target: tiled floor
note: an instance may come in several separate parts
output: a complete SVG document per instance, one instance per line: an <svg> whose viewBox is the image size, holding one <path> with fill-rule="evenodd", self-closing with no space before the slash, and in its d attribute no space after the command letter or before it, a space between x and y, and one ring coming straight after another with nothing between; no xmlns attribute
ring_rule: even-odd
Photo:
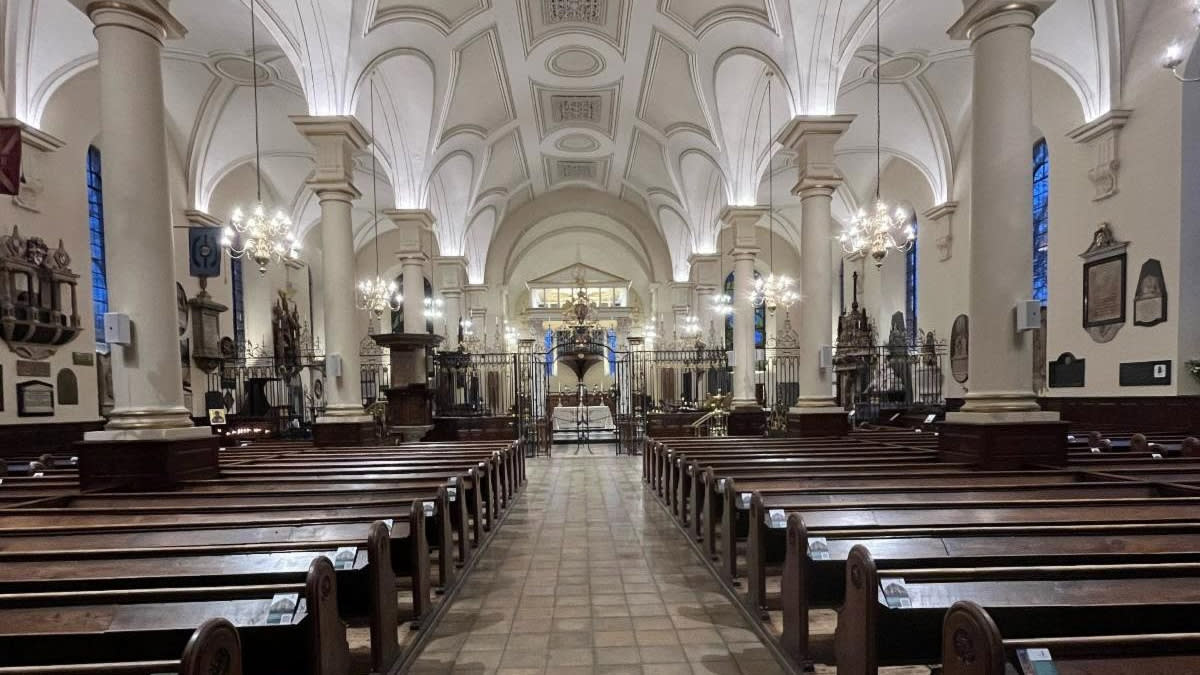
<svg viewBox="0 0 1200 675"><path fill-rule="evenodd" d="M642 490L640 458L585 456L529 460L527 488L411 670L416 673L703 673L771 675L782 672L659 506Z"/></svg>

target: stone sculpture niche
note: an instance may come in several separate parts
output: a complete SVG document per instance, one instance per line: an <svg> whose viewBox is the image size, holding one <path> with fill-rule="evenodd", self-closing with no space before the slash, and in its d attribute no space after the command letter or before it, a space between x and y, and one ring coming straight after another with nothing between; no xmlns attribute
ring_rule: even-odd
<svg viewBox="0 0 1200 675"><path fill-rule="evenodd" d="M61 239L57 249L51 252L41 237L23 238L15 225L11 234L0 237L0 336L17 355L31 359L46 359L58 348L74 340L82 330L77 303L77 275L70 270L71 260Z"/></svg>

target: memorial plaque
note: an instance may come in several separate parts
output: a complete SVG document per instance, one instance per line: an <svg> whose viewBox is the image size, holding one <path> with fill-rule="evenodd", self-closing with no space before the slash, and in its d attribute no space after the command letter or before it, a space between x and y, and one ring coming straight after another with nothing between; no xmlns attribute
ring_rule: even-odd
<svg viewBox="0 0 1200 675"><path fill-rule="evenodd" d="M79 405L79 395L78 380L74 372L69 369L65 368L59 371L56 381L58 392L58 405Z"/></svg>
<svg viewBox="0 0 1200 675"><path fill-rule="evenodd" d="M1049 363L1049 386L1053 388L1078 387L1085 387L1085 373L1086 359L1076 359L1073 354L1067 352L1062 354L1054 361Z"/></svg>
<svg viewBox="0 0 1200 675"><path fill-rule="evenodd" d="M1119 364L1119 386L1166 386L1172 384L1172 361L1163 360L1161 361L1135 362L1123 363Z"/></svg>
<svg viewBox="0 0 1200 675"><path fill-rule="evenodd" d="M1140 271L1134 298L1134 325L1148 327L1166 322L1168 317L1167 290L1160 261L1153 259L1149 259L1143 265Z"/></svg>
<svg viewBox="0 0 1200 675"><path fill-rule="evenodd" d="M1092 339L1099 343L1110 342L1126 322L1126 250L1129 243L1116 240L1109 224L1103 223L1094 234L1091 245L1079 256L1084 260L1082 298L1082 326Z"/></svg>
<svg viewBox="0 0 1200 675"><path fill-rule="evenodd" d="M50 377L51 373L51 367L49 362L45 361L36 361L18 360L16 363L17 377Z"/></svg>
<svg viewBox="0 0 1200 675"><path fill-rule="evenodd" d="M54 386L47 382L37 381L30 381L17 384L18 415L22 417L50 416L54 415Z"/></svg>
<svg viewBox="0 0 1200 675"><path fill-rule="evenodd" d="M960 384L968 381L969 371L969 318L965 315L959 315L954 321L951 332L950 358L952 378Z"/></svg>
<svg viewBox="0 0 1200 675"><path fill-rule="evenodd" d="M94 366L95 358L94 353L84 352L72 352L72 361L73 365L82 366Z"/></svg>

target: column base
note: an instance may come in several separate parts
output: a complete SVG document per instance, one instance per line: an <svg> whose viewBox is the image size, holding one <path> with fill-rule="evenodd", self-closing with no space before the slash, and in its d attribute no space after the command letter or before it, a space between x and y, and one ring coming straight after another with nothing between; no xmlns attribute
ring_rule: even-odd
<svg viewBox="0 0 1200 675"><path fill-rule="evenodd" d="M729 436L764 436L767 428L767 416L761 407L756 404L752 406L740 407L732 407L727 423L727 432Z"/></svg>
<svg viewBox="0 0 1200 675"><path fill-rule="evenodd" d="M946 462L966 462L987 470L1019 469L1035 464L1062 466L1067 465L1067 434L1069 423L1059 419L1057 413L1039 411L1023 413L949 413L946 422L938 425L939 441L939 460Z"/></svg>
<svg viewBox="0 0 1200 675"><path fill-rule="evenodd" d="M172 489L181 481L219 478L219 438L213 435L209 426L171 429L116 430L89 432L74 447L79 460L80 485L82 490L119 488L137 491L155 491Z"/></svg>
<svg viewBox="0 0 1200 675"><path fill-rule="evenodd" d="M313 425L313 444L319 447L342 446L367 446L380 445L381 441L378 426L372 417L368 415L358 415L356 416L326 417L319 417Z"/></svg>
<svg viewBox="0 0 1200 675"><path fill-rule="evenodd" d="M789 409L787 419L787 437L842 437L848 435L850 428L847 412L838 406L826 407L794 407Z"/></svg>

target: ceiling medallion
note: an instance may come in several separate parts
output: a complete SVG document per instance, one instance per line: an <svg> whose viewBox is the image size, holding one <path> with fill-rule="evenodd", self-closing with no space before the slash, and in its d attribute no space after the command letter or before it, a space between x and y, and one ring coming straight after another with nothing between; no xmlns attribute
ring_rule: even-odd
<svg viewBox="0 0 1200 675"><path fill-rule="evenodd" d="M581 78L596 75L603 71L605 63L603 58L599 53L587 48L573 45L556 50L549 55L546 62L546 70L551 73L562 77Z"/></svg>
<svg viewBox="0 0 1200 675"><path fill-rule="evenodd" d="M579 133L565 134L555 142L555 148L564 152L579 153L585 153L594 152L600 149L601 143L590 135Z"/></svg>

